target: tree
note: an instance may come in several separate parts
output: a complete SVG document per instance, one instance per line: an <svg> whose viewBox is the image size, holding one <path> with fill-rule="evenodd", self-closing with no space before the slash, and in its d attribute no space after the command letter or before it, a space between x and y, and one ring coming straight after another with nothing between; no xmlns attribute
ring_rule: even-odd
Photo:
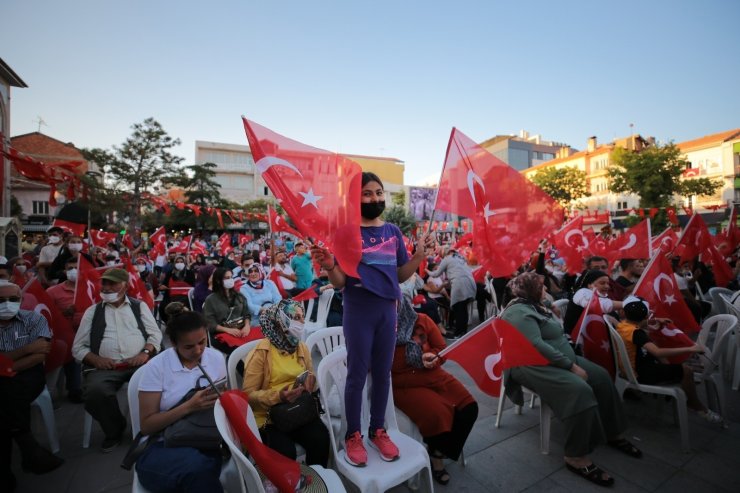
<svg viewBox="0 0 740 493"><path fill-rule="evenodd" d="M23 213L23 209L15 195L11 195L11 199L10 214L11 216L20 217Z"/></svg>
<svg viewBox="0 0 740 493"><path fill-rule="evenodd" d="M714 181L706 178L690 179L681 179L681 175L690 165L689 161L682 157L680 149L673 144L673 142L662 146L658 145L649 146L638 153L622 148L618 148L612 153L611 160L612 165L609 170L610 184L610 190L617 193L630 193L640 196L640 208L662 208L671 205L674 195L688 196L699 195L710 195L717 191L722 185L722 181Z"/></svg>
<svg viewBox="0 0 740 493"><path fill-rule="evenodd" d="M400 192L393 194L392 198L392 202L394 206L403 206L405 205L406 197L405 190L401 190Z"/></svg>
<svg viewBox="0 0 740 493"><path fill-rule="evenodd" d="M549 167L535 174L531 179L532 182L544 191L560 204L565 207L581 198L590 196L587 185L586 173L574 167L563 167L561 168Z"/></svg>
<svg viewBox="0 0 740 493"><path fill-rule="evenodd" d="M185 202L200 206L203 211L208 207L224 207L224 201L220 192L221 185L214 180L216 174L215 169L218 165L208 162L207 163L185 166L183 175L172 180L172 184L181 187L185 190ZM190 209L181 210L175 209L172 213L171 223L180 226L195 226L198 230L202 225L204 216L196 217Z"/></svg>
<svg viewBox="0 0 740 493"><path fill-rule="evenodd" d="M384 220L394 224L399 227L403 234L410 235L411 231L416 225L416 220L414 217L405 207L395 205L384 210Z"/></svg>
<svg viewBox="0 0 740 493"><path fill-rule="evenodd" d="M141 215L142 195L148 193L157 193L161 187L173 183L182 177L183 170L178 166L184 159L171 153L174 147L180 145L180 140L171 138L160 124L152 118L148 118L142 122L132 125L132 134L119 146L113 146L112 151L96 148L82 150L86 160L95 162L104 170L108 178L122 189L130 192L130 199L126 205L129 213L130 223L134 226L141 226Z"/></svg>

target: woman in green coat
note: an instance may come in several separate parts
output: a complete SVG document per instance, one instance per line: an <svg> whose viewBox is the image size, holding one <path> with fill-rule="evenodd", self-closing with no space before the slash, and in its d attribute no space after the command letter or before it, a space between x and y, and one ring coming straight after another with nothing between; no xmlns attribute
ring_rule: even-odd
<svg viewBox="0 0 740 493"><path fill-rule="evenodd" d="M599 485L609 486L615 481L610 475L596 466L588 457L597 445L607 440L609 445L633 457L641 457L641 452L623 437L625 418L621 400L608 372L598 365L576 355L565 336L562 323L541 303L545 292L542 276L531 271L520 275L510 281L508 286L514 298L507 306L501 317L519 330L550 363L546 366L528 366L512 368L508 376L507 389L516 383L533 390L563 423L566 431L565 448L565 462L568 469Z"/></svg>

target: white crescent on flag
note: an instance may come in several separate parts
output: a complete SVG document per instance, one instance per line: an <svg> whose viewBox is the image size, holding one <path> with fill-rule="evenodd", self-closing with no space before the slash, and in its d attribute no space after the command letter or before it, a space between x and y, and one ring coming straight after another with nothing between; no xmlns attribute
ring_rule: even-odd
<svg viewBox="0 0 740 493"><path fill-rule="evenodd" d="M664 273L660 273L655 279L653 283L653 288L656 295L659 300L666 303L669 305L677 301L674 295L674 287L672 279L668 275ZM666 295L665 298L661 297L660 288L661 279L665 279L671 287L671 291L670 294Z"/></svg>
<svg viewBox="0 0 740 493"><path fill-rule="evenodd" d="M674 337L678 335L682 332L681 330L676 328L672 329L668 327L663 327L660 331L662 334L668 337Z"/></svg>
<svg viewBox="0 0 740 493"><path fill-rule="evenodd" d="M302 177L302 174L298 168L294 165L288 161L274 156L266 156L256 161L255 166L258 171L262 174L274 166L280 166L288 168L294 171Z"/></svg>
<svg viewBox="0 0 740 493"><path fill-rule="evenodd" d="M575 229L570 231L565 235L564 240L567 245L572 247L581 248L587 248L589 245L588 239L585 236L581 230ZM580 235L581 245L574 245L570 242L570 238L575 235Z"/></svg>
<svg viewBox="0 0 740 493"><path fill-rule="evenodd" d="M487 356L484 361L484 368L488 377L493 381L501 380L502 375L496 376L494 370L497 364L501 361L502 357L501 352L497 352L499 353L494 353Z"/></svg>
<svg viewBox="0 0 740 493"><path fill-rule="evenodd" d="M46 304L40 303L34 307L34 312L40 314L46 318L48 322L52 322L52 314L50 310Z"/></svg>
<svg viewBox="0 0 740 493"><path fill-rule="evenodd" d="M627 250L635 246L637 239L636 235L634 233L630 233L628 243L624 246L619 249L620 251L625 250Z"/></svg>
<svg viewBox="0 0 740 493"><path fill-rule="evenodd" d="M469 169L467 176L467 185L471 196L473 201L474 206L478 207L477 206L474 190L474 183L478 183L482 189L485 194L485 186L483 180L473 171Z"/></svg>

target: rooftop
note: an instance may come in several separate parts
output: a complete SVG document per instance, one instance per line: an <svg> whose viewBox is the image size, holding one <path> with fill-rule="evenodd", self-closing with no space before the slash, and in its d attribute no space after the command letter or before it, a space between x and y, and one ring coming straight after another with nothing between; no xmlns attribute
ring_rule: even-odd
<svg viewBox="0 0 740 493"><path fill-rule="evenodd" d="M676 144L678 148L684 151L696 149L721 143L736 139L740 139L740 128L730 130L708 135L699 138L686 141Z"/></svg>

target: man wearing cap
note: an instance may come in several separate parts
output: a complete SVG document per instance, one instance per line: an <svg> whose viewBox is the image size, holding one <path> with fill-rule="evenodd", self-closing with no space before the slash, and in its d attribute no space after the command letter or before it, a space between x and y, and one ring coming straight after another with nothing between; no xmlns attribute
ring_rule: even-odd
<svg viewBox="0 0 740 493"><path fill-rule="evenodd" d="M31 404L43 390L46 384L43 363L51 349L51 334L46 319L41 315L33 311L20 309L21 299L21 291L18 285L5 281L0 283L0 492L13 491L15 487L15 478L10 470L12 449L12 441L16 442L21 452L23 469L39 475L53 470L60 466L64 461L39 445L32 435L30 426Z"/></svg>
<svg viewBox="0 0 740 493"><path fill-rule="evenodd" d="M123 384L128 381L137 368L147 362L159 350L162 334L147 306L126 296L129 277L127 270L111 267L101 277L101 302L89 307L84 313L71 351L75 359L83 364L83 396L86 411L99 422L105 434L101 449L104 453L112 451L120 442L127 422L119 409L116 394Z"/></svg>

